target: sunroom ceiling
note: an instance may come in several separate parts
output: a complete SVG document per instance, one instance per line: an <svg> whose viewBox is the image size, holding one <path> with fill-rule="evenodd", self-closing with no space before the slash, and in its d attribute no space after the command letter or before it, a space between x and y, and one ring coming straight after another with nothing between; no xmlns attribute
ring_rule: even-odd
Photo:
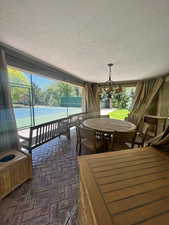
<svg viewBox="0 0 169 225"><path fill-rule="evenodd" d="M92 82L103 82L108 79L107 68L106 64L110 62L116 63L111 74L114 81L137 80L165 74L169 71L169 0L84 0L46 0L0 0L0 41L8 44L33 56L43 60L84 80Z"/></svg>

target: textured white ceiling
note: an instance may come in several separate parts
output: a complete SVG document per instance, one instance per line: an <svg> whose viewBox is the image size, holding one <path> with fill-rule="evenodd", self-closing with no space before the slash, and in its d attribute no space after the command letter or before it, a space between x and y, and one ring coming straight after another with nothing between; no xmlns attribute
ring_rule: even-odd
<svg viewBox="0 0 169 225"><path fill-rule="evenodd" d="M153 76L157 76L169 72L169 0L71 0L0 0L0 40L12 46L41 59L76 76L88 81L95 82L102 82L108 79L107 68L106 64L110 62L115 63L112 74L113 80L117 81L143 79Z"/></svg>

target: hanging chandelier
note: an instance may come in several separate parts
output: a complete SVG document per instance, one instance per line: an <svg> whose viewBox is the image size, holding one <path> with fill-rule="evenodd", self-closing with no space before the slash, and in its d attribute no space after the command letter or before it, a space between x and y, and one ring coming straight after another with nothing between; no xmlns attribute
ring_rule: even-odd
<svg viewBox="0 0 169 225"><path fill-rule="evenodd" d="M113 90L117 93L121 92L122 90L123 89L119 86L115 88L113 88L114 83L111 77L112 67L113 66L115 65L113 63L109 63L109 64L106 65L109 67L109 75L108 82L107 80L104 84L105 87L104 90L106 94L107 98L111 98L113 93Z"/></svg>
<svg viewBox="0 0 169 225"><path fill-rule="evenodd" d="M106 65L109 67L109 77L108 81L105 82L105 86L104 90L108 98L111 98L112 97L112 93L113 89L112 86L113 82L111 78L111 74L112 70L111 70L113 65L115 65L113 63L110 63Z"/></svg>

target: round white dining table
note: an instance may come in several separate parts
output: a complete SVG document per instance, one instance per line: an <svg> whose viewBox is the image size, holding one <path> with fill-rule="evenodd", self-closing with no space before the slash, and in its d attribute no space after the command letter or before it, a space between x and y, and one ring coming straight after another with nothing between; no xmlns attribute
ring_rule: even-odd
<svg viewBox="0 0 169 225"><path fill-rule="evenodd" d="M128 132L132 131L136 129L136 127L133 123L126 121L114 119L104 118L91 118L93 119L88 119L83 122L83 125L88 128L103 132L111 132L113 133L115 131L124 132Z"/></svg>

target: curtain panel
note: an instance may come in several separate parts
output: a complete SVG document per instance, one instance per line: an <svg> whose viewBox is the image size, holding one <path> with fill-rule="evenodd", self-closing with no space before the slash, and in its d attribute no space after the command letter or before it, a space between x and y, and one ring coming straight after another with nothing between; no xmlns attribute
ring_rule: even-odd
<svg viewBox="0 0 169 225"><path fill-rule="evenodd" d="M160 79L155 79L140 81L137 83L135 96L132 110L130 114L129 113L129 117L135 121L136 125L139 125L145 114L146 114L150 113L155 115L157 111L158 97L158 95L159 91L163 84L164 80L164 78L158 78Z"/></svg>
<svg viewBox="0 0 169 225"><path fill-rule="evenodd" d="M155 139L154 143L153 141L151 145L160 149L164 151L169 151L169 125L164 132L162 133L164 134L158 135L160 136L156 138L158 139Z"/></svg>
<svg viewBox="0 0 169 225"><path fill-rule="evenodd" d="M19 148L19 143L17 134L17 130L15 118L13 109L12 104L10 90L8 84L8 78L7 65L4 52L1 48L0 51L0 152L3 151L12 150L18 150Z"/></svg>
<svg viewBox="0 0 169 225"><path fill-rule="evenodd" d="M168 74L165 78L165 80L161 88L160 89L158 103L158 110L157 108L158 115L162 116L166 116L165 117L169 115L169 98L168 100L169 96L169 76Z"/></svg>
<svg viewBox="0 0 169 225"><path fill-rule="evenodd" d="M100 100L99 95L100 89L97 85L93 84L89 84L89 83L85 85L84 90L84 108L85 110L83 111L90 112L99 112L100 114Z"/></svg>

